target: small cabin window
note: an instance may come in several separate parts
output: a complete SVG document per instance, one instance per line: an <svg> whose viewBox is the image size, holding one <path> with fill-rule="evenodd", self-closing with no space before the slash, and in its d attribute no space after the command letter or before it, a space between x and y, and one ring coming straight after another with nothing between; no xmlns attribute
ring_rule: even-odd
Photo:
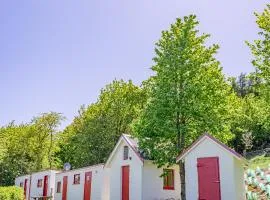
<svg viewBox="0 0 270 200"><path fill-rule="evenodd" d="M37 186L39 188L43 187L42 186L43 179L42 181L42 179L38 179Z"/></svg>
<svg viewBox="0 0 270 200"><path fill-rule="evenodd" d="M57 182L57 188L56 192L59 193L61 193L61 182L59 182L61 181Z"/></svg>
<svg viewBox="0 0 270 200"><path fill-rule="evenodd" d="M174 190L174 170L172 169L164 169L163 182L163 189L166 190Z"/></svg>
<svg viewBox="0 0 270 200"><path fill-rule="evenodd" d="M129 150L128 146L124 146L123 154L123 158L124 160L128 160L129 154Z"/></svg>
<svg viewBox="0 0 270 200"><path fill-rule="evenodd" d="M20 182L20 187L23 187L23 182Z"/></svg>
<svg viewBox="0 0 270 200"><path fill-rule="evenodd" d="M76 174L75 173L74 178L73 184L80 184L80 174Z"/></svg>

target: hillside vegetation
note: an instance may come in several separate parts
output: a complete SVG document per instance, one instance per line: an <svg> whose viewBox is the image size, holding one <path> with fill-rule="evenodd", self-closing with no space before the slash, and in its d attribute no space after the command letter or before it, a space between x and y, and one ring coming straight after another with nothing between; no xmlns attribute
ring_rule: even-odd
<svg viewBox="0 0 270 200"><path fill-rule="evenodd" d="M237 77L226 77L222 70L222 64L218 59L219 44L209 44L210 35L199 32L199 22L195 15L191 15L176 19L167 30L162 31L160 38L154 45L155 53L153 60L152 75L140 85L135 85L132 81L114 80L102 89L96 101L81 107L71 124L60 132L59 128L64 117L61 113L49 112L33 117L30 122L19 124L12 122L0 128L0 186L13 185L15 177L21 175L44 169L62 167L64 162L70 162L74 168L105 162L121 134L126 133L138 137L142 150L160 166L169 165L175 162L176 156L206 131L245 156L246 152L264 148L270 144L270 6L269 4L264 11L255 15L259 29L258 40L246 42L253 56L252 62L254 69L250 74L241 74ZM262 168L267 167L268 157L261 156L251 159L251 168L258 166ZM181 178L183 181L184 163L180 163ZM184 188L185 184L180 184Z"/></svg>

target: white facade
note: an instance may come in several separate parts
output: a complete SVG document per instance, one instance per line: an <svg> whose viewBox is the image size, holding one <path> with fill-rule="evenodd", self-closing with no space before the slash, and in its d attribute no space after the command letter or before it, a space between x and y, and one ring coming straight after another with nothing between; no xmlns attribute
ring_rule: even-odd
<svg viewBox="0 0 270 200"><path fill-rule="evenodd" d="M24 189L26 187L25 195L26 199L29 199L29 193L30 189L29 191L30 186L29 188L30 184L30 175L26 175L18 177L15 179L15 185L19 187L22 187ZM26 179L27 180L27 184L26 181ZM25 184L26 183L26 186Z"/></svg>
<svg viewBox="0 0 270 200"><path fill-rule="evenodd" d="M160 176L163 174L163 169L157 168L151 161L143 159L139 154L138 149L137 143L127 135L123 135L120 139L114 150L108 160L105 166L107 168L110 170L110 200L121 200L122 194L122 166L129 166L130 171L129 176L129 200L159 200L163 199L170 198L180 199L180 186L179 181L180 179L178 166L176 165L170 168L174 170L175 177L174 178L174 189L170 190L163 189L163 177ZM128 146L129 150L128 160L123 160L123 152L124 146Z"/></svg>
<svg viewBox="0 0 270 200"><path fill-rule="evenodd" d="M108 200L108 192L105 190L108 189L108 182L106 174L106 172L103 167L105 165L95 165L97 166L93 166L67 171L61 172L56 174L55 185L56 185L55 194L55 200L62 200L63 190L63 179L66 175L68 177L67 186L67 200L83 200L84 198L84 193L85 173L88 172L92 172L91 187L91 200ZM76 175L77 174L81 175L80 176L80 183L78 184L74 184L74 175ZM58 193L57 191L57 183L61 181L61 189Z"/></svg>
<svg viewBox="0 0 270 200"><path fill-rule="evenodd" d="M59 171L51 170L46 170L48 171L44 171L33 173L30 175L21 176L16 178L15 180L15 184L16 186L20 186L23 182L23 189L26 178L27 180L27 186L26 199L30 200L32 196L33 197L43 196L44 184L44 180L46 175L47 177L48 182L47 187L47 196L53 196L55 185L55 174ZM38 188L38 183L39 179L41 182L41 184Z"/></svg>
<svg viewBox="0 0 270 200"><path fill-rule="evenodd" d="M52 196L52 198L54 193L55 187L55 178L56 174L58 171L53 170L49 170L47 171L43 171L35 173L34 172L31 176L31 180L30 197L34 197L43 196L43 193L45 176L49 177L48 178L47 196ZM38 187L38 180L42 180L42 184L41 187Z"/></svg>
<svg viewBox="0 0 270 200"><path fill-rule="evenodd" d="M168 199L172 198L176 200L180 200L180 196L181 190L180 185L180 181L179 166L175 165L169 168L174 170L174 183L175 187L174 190L167 190L163 189L163 178L159 176L163 173L163 169L161 168L157 168L157 166L150 161L145 161L144 164L142 178L143 176L143 183L142 181L143 190L142 192L143 200L153 200Z"/></svg>
<svg viewBox="0 0 270 200"><path fill-rule="evenodd" d="M193 200L198 199L198 182L197 159L199 158L214 157L218 157L219 161L220 184L221 200L238 200L245 199L244 184L244 165L245 161L232 150L217 142L207 135L205 135L186 153L178 159L178 161L183 159L185 163L185 168L186 174L185 178L186 182L186 196L187 200Z"/></svg>

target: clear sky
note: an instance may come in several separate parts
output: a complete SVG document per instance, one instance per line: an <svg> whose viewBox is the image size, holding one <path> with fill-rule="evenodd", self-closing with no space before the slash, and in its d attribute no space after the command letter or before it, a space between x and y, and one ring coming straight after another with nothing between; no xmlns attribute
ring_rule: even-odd
<svg viewBox="0 0 270 200"><path fill-rule="evenodd" d="M174 22L175 18L190 14L196 14L200 22L200 31L212 34L211 42L219 43L221 48L217 57L221 61L224 71L228 75L237 75L241 72L248 72L252 70L250 53L243 41L256 39L258 30L255 23L254 11L262 11L268 1L263 0L157 0L7 0L2 0L0 4L0 22L1 26L0 41L1 46L0 51L0 126L14 120L18 123L28 121L35 115L45 112L54 111L63 113L67 118L66 124L70 123L81 104L88 104L95 101L102 87L116 78L131 79L137 84L148 78L151 73L150 69L152 62L154 44L160 36L161 30L167 29L170 24Z"/></svg>

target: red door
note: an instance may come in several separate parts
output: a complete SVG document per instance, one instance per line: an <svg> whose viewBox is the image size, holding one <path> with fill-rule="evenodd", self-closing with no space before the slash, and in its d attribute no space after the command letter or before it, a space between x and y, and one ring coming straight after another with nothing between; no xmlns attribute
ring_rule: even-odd
<svg viewBox="0 0 270 200"><path fill-rule="evenodd" d="M44 180L43 189L43 196L46 197L48 195L47 191L48 193L48 176L44 176ZM44 200L46 199L45 197Z"/></svg>
<svg viewBox="0 0 270 200"><path fill-rule="evenodd" d="M130 169L129 171L129 166L122 166L122 200L129 200L129 175Z"/></svg>
<svg viewBox="0 0 270 200"><path fill-rule="evenodd" d="M24 184L24 199L26 199L27 190L28 180L29 179L25 179Z"/></svg>
<svg viewBox="0 0 270 200"><path fill-rule="evenodd" d="M220 189L220 184L219 165L219 161L218 157L208 157L206 158L198 158L197 160L198 174L199 200L221 200Z"/></svg>
<svg viewBox="0 0 270 200"><path fill-rule="evenodd" d="M92 172L86 172L85 175L84 191L84 200L90 200L91 198L91 190L92 176Z"/></svg>
<svg viewBox="0 0 270 200"><path fill-rule="evenodd" d="M67 200L67 190L68 178L69 177L65 176L63 178L63 185L62 196L62 200Z"/></svg>

